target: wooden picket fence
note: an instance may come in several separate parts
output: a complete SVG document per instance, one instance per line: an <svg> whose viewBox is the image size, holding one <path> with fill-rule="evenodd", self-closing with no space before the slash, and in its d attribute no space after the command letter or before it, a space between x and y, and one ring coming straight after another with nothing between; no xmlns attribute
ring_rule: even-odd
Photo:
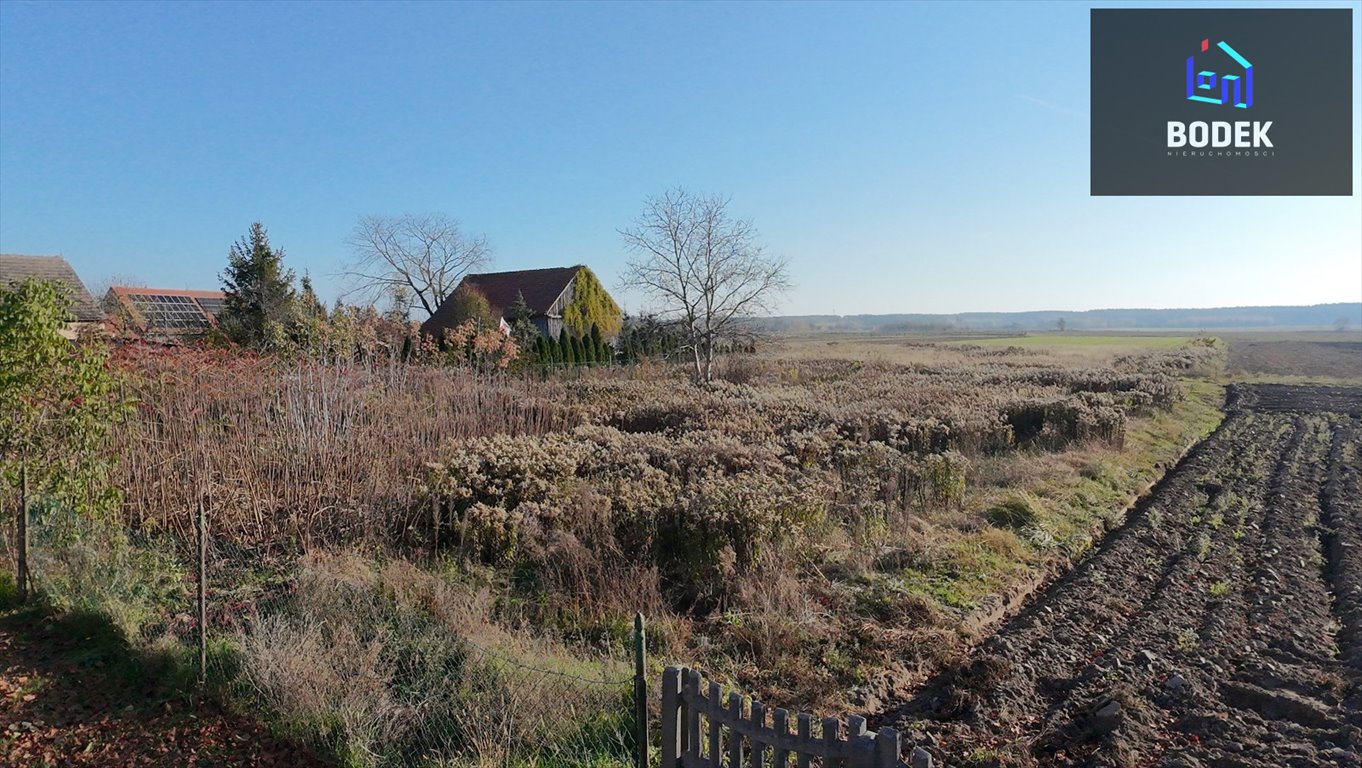
<svg viewBox="0 0 1362 768"><path fill-rule="evenodd" d="M868 733L864 717L848 716L844 732L839 718L816 718L803 712L793 715L781 707L771 710L771 723L767 724L767 708L760 702L732 691L724 702L720 685L710 680L704 688L700 671L687 668L666 667L662 683L661 740L662 768L787 768L791 756L797 768L810 768L812 762L827 768L892 768L899 764L900 735L894 728L883 727L876 733ZM813 735L814 720L821 722L818 736ZM795 733L790 733L790 719L794 719Z"/></svg>

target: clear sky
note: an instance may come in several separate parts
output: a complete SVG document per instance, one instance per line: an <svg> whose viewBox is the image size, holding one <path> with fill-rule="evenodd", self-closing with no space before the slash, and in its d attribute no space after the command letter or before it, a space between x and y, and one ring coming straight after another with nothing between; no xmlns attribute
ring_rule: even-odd
<svg viewBox="0 0 1362 768"><path fill-rule="evenodd" d="M586 263L613 289L625 255L618 232L640 212L643 199L675 185L732 196L731 210L755 222L769 251L788 257L796 285L782 313L867 313L1293 304L1362 300L1362 205L1355 143L1352 198L1092 198L1088 196L1089 3L718 4L52 3L3 0L0 4L0 251L65 255L92 286L122 274L156 287L216 287L229 245L259 219L295 271L311 273L324 297L336 296L347 236L359 215L444 211L490 239L500 270ZM1358 67L1359 12L1354 12L1354 73Z"/></svg>

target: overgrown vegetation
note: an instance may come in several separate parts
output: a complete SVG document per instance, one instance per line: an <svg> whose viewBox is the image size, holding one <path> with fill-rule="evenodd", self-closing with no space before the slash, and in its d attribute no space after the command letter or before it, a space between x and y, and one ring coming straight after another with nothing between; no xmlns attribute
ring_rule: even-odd
<svg viewBox="0 0 1362 768"><path fill-rule="evenodd" d="M1209 423L1186 416L1215 412L1211 389L1186 402L1172 373L1206 348L1126 361L1118 368L1067 368L979 351L967 365L906 367L839 361L748 360L744 385L688 386L671 369L636 368L565 379L478 379L474 374L416 366L336 365L185 351L123 355L143 405L122 442L130 526L160 525L188 537L193 496L178 485L154 482L156 466L212 478L215 537L253 552L263 545L281 554L364 541L426 553L434 549L491 569L498 621L573 643L624 642L628 617L639 608L658 619L662 648L683 657L700 647L744 682L809 704L835 697L893 657L917 655L902 625L884 618L881 646L860 636L859 604L873 614L931 616L911 630L949 631L959 614L1046 560L1080 555L1113 514L1192 438ZM997 517L1011 499L1031 505L1017 520ZM1155 445L1145 445L1145 426L1165 417ZM810 610L811 619L796 629L781 626ZM208 455L207 470L188 459Z"/></svg>
<svg viewBox="0 0 1362 768"><path fill-rule="evenodd" d="M594 333L598 336L614 337L620 332L623 314L621 310L593 272L584 265L577 269L573 284L573 298L563 310L562 317L564 325L572 335L582 339Z"/></svg>
<svg viewBox="0 0 1362 768"><path fill-rule="evenodd" d="M289 730L318 737L354 764L411 764L472 754L485 764L523 763L530 760L623 765L630 761L628 664L573 659L554 643L504 631L488 621L493 599L487 589L455 582L402 560L380 560L350 554L304 557L291 593L249 621L240 638L237 695L267 705Z"/></svg>
<svg viewBox="0 0 1362 768"><path fill-rule="evenodd" d="M952 348L953 363L892 364L734 355L716 373L731 380L695 387L682 370L649 364L549 377L509 377L496 366L427 364L427 351L357 346L358 354L262 356L225 349L122 347L110 362L136 407L114 432L112 484L126 495L118 525L102 526L69 511L54 495L44 508L40 583L55 603L110 613L134 642L175 646L192 636L186 613L194 508L206 498L211 534L210 619L223 696L264 705L280 726L310 736L359 764L412 764L428 757L479 754L494 760L521 761L530 736L505 737L516 724L498 721L500 753L474 740L467 716L506 717L526 695L544 696L515 675L517 669L573 670L573 677L613 682L635 610L650 616L653 657L695 663L783 705L838 708L877 694L871 681L920 674L949 658L967 641L967 617L1054 564L1076 558L1183 447L1215 424L1218 388L1177 378L1214 367L1222 351L1214 344L1196 344L1101 364L1063 365L1027 352ZM548 737L554 746L621 760L619 686L588 687L598 728Z"/></svg>
<svg viewBox="0 0 1362 768"><path fill-rule="evenodd" d="M125 409L115 378L108 369L108 348L100 342L87 340L74 343L66 338L65 329L72 319L70 299L53 284L28 279L16 286L0 286L0 414L0 498L18 500L13 550L20 560L16 581L20 596L27 595L23 525L34 504L59 504L92 519L116 510L121 497L109 478L113 462L109 450L110 429Z"/></svg>

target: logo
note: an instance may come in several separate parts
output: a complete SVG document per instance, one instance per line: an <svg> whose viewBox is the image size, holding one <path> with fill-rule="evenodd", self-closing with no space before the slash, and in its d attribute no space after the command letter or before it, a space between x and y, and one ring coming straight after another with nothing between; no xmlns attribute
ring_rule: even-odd
<svg viewBox="0 0 1362 768"><path fill-rule="evenodd" d="M1341 8L1091 8L1089 160L1091 195L1351 195L1354 187L1354 30L1356 10Z"/></svg>
<svg viewBox="0 0 1362 768"><path fill-rule="evenodd" d="M1218 105L1232 104L1236 108L1247 109L1253 105L1254 82L1254 66L1225 41L1219 41L1217 47L1238 69L1239 74L1221 74L1209 69L1197 71L1196 56L1187 56L1185 64L1185 78L1186 96L1188 100ZM1200 50L1205 55L1209 47L1209 38L1201 40ZM1210 60L1213 54L1205 59Z"/></svg>

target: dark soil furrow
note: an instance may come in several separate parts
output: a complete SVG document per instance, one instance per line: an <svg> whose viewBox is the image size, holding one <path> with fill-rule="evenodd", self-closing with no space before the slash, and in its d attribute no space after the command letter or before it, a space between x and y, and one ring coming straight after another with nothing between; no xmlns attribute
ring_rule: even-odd
<svg viewBox="0 0 1362 768"><path fill-rule="evenodd" d="M1225 669L1199 707L1223 703L1232 728L1203 735L1193 729L1185 736L1201 736L1183 756L1213 763L1227 754L1240 752L1243 744L1258 744L1257 756L1289 763L1301 743L1329 742L1338 721L1330 712L1329 666L1334 652L1326 628L1330 598L1319 567L1317 492L1328 447L1327 434L1318 416L1299 416L1290 419L1293 436L1287 450L1281 452L1273 470L1261 524L1264 538L1253 550L1257 560L1247 632L1225 632L1217 646L1217 656Z"/></svg>
<svg viewBox="0 0 1362 768"><path fill-rule="evenodd" d="M1362 431L1357 420L1335 426L1330 450L1328 479L1319 495L1324 527L1322 543L1326 558L1326 576L1332 588L1334 613L1338 622L1337 642L1342 659L1356 672L1362 672L1362 458L1359 454L1359 446L1362 442Z"/></svg>
<svg viewBox="0 0 1362 768"><path fill-rule="evenodd" d="M1357 391L1335 388L1235 387L1225 422L1162 481L1149 499L1069 574L1033 597L1020 613L979 646L969 663L943 673L885 719L898 725L948 764L1243 766L1362 766L1358 703L1362 626L1362 498L1359 487Z"/></svg>

